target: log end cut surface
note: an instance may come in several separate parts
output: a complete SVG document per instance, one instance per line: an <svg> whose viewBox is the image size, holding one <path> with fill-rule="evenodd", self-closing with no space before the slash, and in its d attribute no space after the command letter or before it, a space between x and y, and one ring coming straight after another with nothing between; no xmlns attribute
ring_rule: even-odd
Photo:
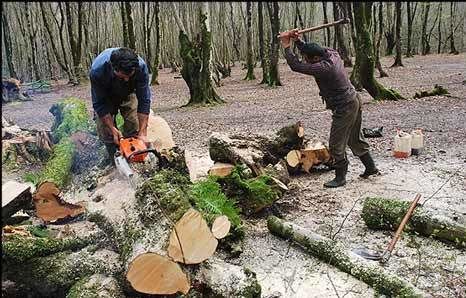
<svg viewBox="0 0 466 298"><path fill-rule="evenodd" d="M180 292L184 294L188 293L190 286L186 274L181 269L179 265L165 257L154 253L146 253L138 256L130 265L126 276L132 287L139 292L149 294L168 295Z"/></svg>
<svg viewBox="0 0 466 298"><path fill-rule="evenodd" d="M216 239L221 239L225 237L229 232L231 227L231 224L227 216L223 215L218 217L214 220L214 221L212 225L212 233Z"/></svg>

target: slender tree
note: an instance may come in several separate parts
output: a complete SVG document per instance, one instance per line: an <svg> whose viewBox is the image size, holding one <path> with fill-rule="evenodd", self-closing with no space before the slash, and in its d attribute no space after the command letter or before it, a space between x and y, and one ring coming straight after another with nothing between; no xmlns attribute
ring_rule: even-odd
<svg viewBox="0 0 466 298"><path fill-rule="evenodd" d="M384 71L380 61L380 47L382 38L383 30L383 2L379 2L378 9L378 33L375 50L376 61L375 63L380 75L380 78L384 77L388 77L388 74Z"/></svg>
<svg viewBox="0 0 466 298"><path fill-rule="evenodd" d="M252 30L251 26L252 20L252 8L251 1L247 1L246 5L247 23L246 29L247 35L247 72L246 77L243 79L248 80L255 80L254 69L253 55L252 44Z"/></svg>
<svg viewBox="0 0 466 298"><path fill-rule="evenodd" d="M122 19L123 43L124 47L128 47L129 45L128 32L127 15L125 9L124 2L120 2L119 4L121 17Z"/></svg>
<svg viewBox="0 0 466 298"><path fill-rule="evenodd" d="M458 55L459 53L456 49L454 41L455 38L454 33L455 30L453 29L454 17L454 5L456 5L456 3L454 2L450 2L450 54Z"/></svg>
<svg viewBox="0 0 466 298"><path fill-rule="evenodd" d="M359 2L353 2L355 28L357 33L356 46L356 66L358 67L352 70L359 73L357 77L360 79L360 83L374 99L395 100L402 98L398 93L390 89L387 89L377 82L374 76L374 59L372 42L369 30L369 26L371 19L371 9L372 3L370 2L363 3Z"/></svg>
<svg viewBox="0 0 466 298"><path fill-rule="evenodd" d="M324 36L325 44L327 47L330 47L331 33L330 28L326 28L324 32ZM326 1L322 1L323 15L324 19L324 23L328 23L327 10L327 3Z"/></svg>
<svg viewBox="0 0 466 298"><path fill-rule="evenodd" d="M344 66L346 67L350 67L352 66L352 62L350 57L349 56L348 49L346 45L342 27L340 26L335 26L335 33L336 39L338 43L338 51L341 57L344 62ZM334 19L335 21L340 19L344 16L341 10L341 4L338 2L333 2L333 9Z"/></svg>
<svg viewBox="0 0 466 298"><path fill-rule="evenodd" d="M414 18L416 14L417 4L417 2L416 2L413 10L412 11L411 6L412 2L408 1L407 4L407 44L406 57L411 57L413 56L412 49L411 41L413 29L413 24Z"/></svg>
<svg viewBox="0 0 466 298"><path fill-rule="evenodd" d="M268 62L265 55L266 50L265 49L264 35L263 14L263 2L258 2L258 26L259 48L259 53L261 62L262 74L262 81L259 83L262 84L268 83L269 79Z"/></svg>
<svg viewBox="0 0 466 298"><path fill-rule="evenodd" d="M35 37L36 30L34 28L30 11L29 5L26 1L24 4L24 8L25 16L27 24L27 30L29 39L29 43L31 47L31 59L30 63L33 70L31 74L31 77L36 80L40 80L39 70L37 60L37 46L36 42Z"/></svg>
<svg viewBox="0 0 466 298"><path fill-rule="evenodd" d="M278 2L267 2L267 6L271 25L271 42L269 52L269 59L270 63L269 74L269 81L267 82L269 86L283 86L280 80L278 63L279 57L279 41L277 37L279 33L280 28L279 15L279 6Z"/></svg>
<svg viewBox="0 0 466 298"><path fill-rule="evenodd" d="M131 2L127 1L126 0L125 4L126 22L127 20L128 44L129 48L136 50L136 43L134 29L132 13L132 9Z"/></svg>
<svg viewBox="0 0 466 298"><path fill-rule="evenodd" d="M422 55L426 55L430 53L430 46L427 33L427 25L429 12L430 6L430 2L425 2L424 5L424 11L422 27L421 39L422 43Z"/></svg>
<svg viewBox="0 0 466 298"><path fill-rule="evenodd" d="M155 18L155 26L156 44L154 57L154 61L152 69L151 85L159 85L158 78L158 70L160 62L160 30L160 6L159 2L155 2L154 14Z"/></svg>
<svg viewBox="0 0 466 298"><path fill-rule="evenodd" d="M402 16L401 15L402 6L402 2L399 1L395 3L396 16L395 35L396 52L395 59L395 60L392 66L391 67L403 66L402 61L401 39Z"/></svg>
<svg viewBox="0 0 466 298"><path fill-rule="evenodd" d="M441 51L442 35L441 27L442 21L442 2L439 2L438 13L439 17L438 28L438 47L437 52L439 55Z"/></svg>
<svg viewBox="0 0 466 298"><path fill-rule="evenodd" d="M9 24L8 18L6 10L6 3L2 3L3 8L2 11L2 23L3 35L5 42L5 50L6 58L8 66L9 76L13 78L17 78L17 76L13 62L13 52L11 38L10 34L11 30L11 28Z"/></svg>
<svg viewBox="0 0 466 298"><path fill-rule="evenodd" d="M393 54L393 50L395 46L395 24L392 20L392 2L387 2L386 8L387 14L387 23L386 30L384 34L386 39L386 51L385 55L387 56L391 56Z"/></svg>

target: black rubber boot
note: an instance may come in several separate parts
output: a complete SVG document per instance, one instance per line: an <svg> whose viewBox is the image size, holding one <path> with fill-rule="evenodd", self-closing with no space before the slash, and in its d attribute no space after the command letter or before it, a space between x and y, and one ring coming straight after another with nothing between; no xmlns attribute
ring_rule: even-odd
<svg viewBox="0 0 466 298"><path fill-rule="evenodd" d="M346 184L346 176L348 168L348 164L344 165L335 169L335 175L336 175L334 179L328 182L324 183L324 187L329 188L334 188L338 187L343 186Z"/></svg>
<svg viewBox="0 0 466 298"><path fill-rule="evenodd" d="M372 175L374 175L379 174L379 170L377 169L371 156L369 152L364 155L360 156L360 160L361 160L365 167L365 170L363 174L360 174L360 177L365 179Z"/></svg>

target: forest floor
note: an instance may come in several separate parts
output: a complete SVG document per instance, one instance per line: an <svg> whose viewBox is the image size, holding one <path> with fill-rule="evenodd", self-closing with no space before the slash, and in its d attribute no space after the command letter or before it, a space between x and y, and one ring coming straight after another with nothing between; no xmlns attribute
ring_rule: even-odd
<svg viewBox="0 0 466 298"><path fill-rule="evenodd" d="M403 59L404 67L390 68L392 58L384 57L381 62L390 77L377 80L386 87L393 88L408 99L395 102L373 102L367 92L360 92L363 102L363 127L370 128L383 126L383 138L368 139L376 163L383 175L366 180L360 179L357 175L364 170L362 164L348 151L350 163L346 186L338 189L324 189L322 184L333 177L333 172L305 174L292 179L289 192L277 204L277 208L284 218L328 237L333 236L349 249L364 246L377 251L385 250L394 232L368 230L360 216L364 196L375 196L413 200L416 193L422 194L421 203L428 198L425 206L456 214L461 222L466 222L466 89L464 82L466 71L466 53L458 55L429 55ZM152 88L153 108L156 114L164 118L171 126L176 144L200 157L208 155L207 139L212 132L271 134L286 125L301 121L305 129L306 138L327 142L331 120L331 112L326 110L318 94L318 88L312 78L291 71L284 61L280 61L280 74L283 87L271 88L260 85L261 69L255 68L256 81L243 81L245 72L238 63L232 70L232 76L222 80L222 86L216 90L228 103L211 107L180 108L188 101L189 93L185 82L167 69L160 70L159 85ZM246 220L246 237L244 251L240 257L228 261L246 266L257 273L264 297L367 297L373 293L372 289L348 275L305 254L303 250L270 234L266 226L267 212ZM466 252L429 238L403 234L385 268L407 279L431 297L466 297ZM50 129L54 118L48 111L51 105L66 96L75 96L86 100L91 111L90 86L68 87L61 82L50 93L34 95L33 101L11 103L3 106L3 115L22 128ZM391 157L396 129L401 129L408 132L419 127L424 131L425 148L421 155L402 159ZM435 84L441 84L451 95L413 99L415 92L433 89ZM2 173L2 183L8 178L14 178L20 173Z"/></svg>

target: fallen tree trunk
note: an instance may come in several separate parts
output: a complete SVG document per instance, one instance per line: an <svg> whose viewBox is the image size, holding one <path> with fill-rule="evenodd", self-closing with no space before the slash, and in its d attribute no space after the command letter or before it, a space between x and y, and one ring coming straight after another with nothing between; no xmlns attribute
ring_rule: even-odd
<svg viewBox="0 0 466 298"><path fill-rule="evenodd" d="M369 285L382 294L392 297L425 297L420 291L408 282L397 276L390 274L377 265L367 261L350 251L348 251L338 242L321 236L292 223L287 222L273 216L268 218L267 225L271 233L280 237L291 240L304 247L307 253L320 259L361 280Z"/></svg>
<svg viewBox="0 0 466 298"><path fill-rule="evenodd" d="M34 258L22 263L21 266L2 266L2 277L16 283L18 288L29 294L33 291L37 296L46 297L65 297L71 287L80 279L98 273L116 275L121 269L117 261L117 254L108 250L98 250L96 251L86 248L76 252L64 251L44 257L40 257Z"/></svg>
<svg viewBox="0 0 466 298"><path fill-rule="evenodd" d="M107 275L99 274L95 274L88 276L81 279L72 286L67 295L66 298L78 298L99 297L124 298L125 296L117 280L113 277Z"/></svg>
<svg viewBox="0 0 466 298"><path fill-rule="evenodd" d="M258 135L247 135L249 136L233 135L229 136L219 133L212 134L209 138L209 153L212 160L225 163L230 163L236 165L240 163L247 165L257 175L263 174L263 168L269 164L276 165L290 150L303 148L304 138L304 130L299 122L298 123L281 128L272 139Z"/></svg>
<svg viewBox="0 0 466 298"><path fill-rule="evenodd" d="M420 235L429 236L448 243L451 243L460 248L466 248L466 227L465 223L456 222L452 219L439 213L439 211L430 209L419 205L415 210L412 216L405 227L405 231L419 233ZM361 216L368 227L374 229L396 230L402 219L409 207L410 202L392 199L378 198L366 198L362 210Z"/></svg>
<svg viewBox="0 0 466 298"><path fill-rule="evenodd" d="M96 241L101 235L94 234L88 237L80 238L81 237L60 239L48 238L34 238L19 236L15 236L2 241L2 261L9 265L18 265L32 258L48 256L55 253L67 250L79 250Z"/></svg>
<svg viewBox="0 0 466 298"><path fill-rule="evenodd" d="M172 234L177 232L172 230L175 223L184 215L188 209L192 208L189 177L167 170L162 170L139 187L136 193L136 206L127 209L127 215L124 222L93 213L89 219L95 223L104 230L118 252L122 261L126 279L132 286L127 290L150 294L172 294L179 292L186 294L194 284L189 285L188 281L193 279L195 273L204 266L205 261L196 266L192 266L175 263L169 256L167 249L170 235L174 237L184 237L184 232L180 230L178 235ZM174 258L180 261L186 259L188 251L178 251L182 256ZM200 279L201 288L216 288L208 285L208 281ZM233 297L227 292L219 292L217 297ZM252 275L245 287L252 283L258 283ZM190 249L186 244L185 240L181 240L182 248ZM231 283L230 279L224 278L224 283ZM208 210L201 211L209 217ZM223 270L223 275L227 274L227 270ZM150 277L146 274L151 271Z"/></svg>

